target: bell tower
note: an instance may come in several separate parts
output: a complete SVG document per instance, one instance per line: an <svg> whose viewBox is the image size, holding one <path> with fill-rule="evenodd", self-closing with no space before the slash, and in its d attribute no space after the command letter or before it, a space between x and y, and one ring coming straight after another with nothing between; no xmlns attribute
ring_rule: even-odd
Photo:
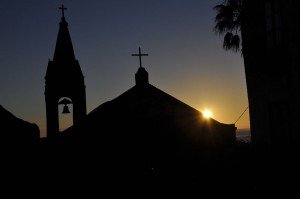
<svg viewBox="0 0 300 199"><path fill-rule="evenodd" d="M69 113L67 107L68 103L73 105L73 121L74 125L75 125L86 116L86 97L84 79L78 60L76 60L71 39L68 28L68 24L65 19L64 12L66 9L63 4L59 9L62 11L62 16L61 21L59 24L59 29L53 60L49 60L46 74L45 79L45 93L47 125L47 138L53 138L59 131L59 117L58 108L59 104L64 104L64 113Z"/></svg>

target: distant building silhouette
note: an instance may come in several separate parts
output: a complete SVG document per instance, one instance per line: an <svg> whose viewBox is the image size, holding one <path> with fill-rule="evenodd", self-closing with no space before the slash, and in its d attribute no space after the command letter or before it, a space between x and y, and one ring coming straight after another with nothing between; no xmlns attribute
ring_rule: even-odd
<svg viewBox="0 0 300 199"><path fill-rule="evenodd" d="M35 124L30 123L18 118L11 113L5 109L0 105L0 124L1 122L0 131L0 146L6 145L8 146L12 146L15 148L20 147L20 148L25 145L29 146L34 143L38 143L40 138L40 134L39 127Z"/></svg>
<svg viewBox="0 0 300 199"><path fill-rule="evenodd" d="M300 51L299 46L300 24L299 12L300 8L300 2L292 0L243 0L245 22L242 28L243 48L248 94L249 98L252 141L259 151L280 151L293 150L300 147L300 137L299 130L300 116L299 112L300 108L300 74L299 63Z"/></svg>
<svg viewBox="0 0 300 199"><path fill-rule="evenodd" d="M68 24L65 19L64 14L64 10L66 9L63 5L60 9L62 10L62 16L59 29L53 61L49 60L46 74L45 79L45 96L46 104L47 126L47 137L52 137L56 135L59 131L59 121L58 104L65 104L64 111L66 113L68 112L67 105L72 103L73 107L73 121L75 125L86 116L86 97L84 79L79 63L75 58L73 47L68 28Z"/></svg>

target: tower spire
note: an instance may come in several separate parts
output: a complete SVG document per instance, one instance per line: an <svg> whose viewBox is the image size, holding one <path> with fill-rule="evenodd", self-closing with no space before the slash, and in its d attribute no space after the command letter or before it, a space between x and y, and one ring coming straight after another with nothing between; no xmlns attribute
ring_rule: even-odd
<svg viewBox="0 0 300 199"><path fill-rule="evenodd" d="M56 46L54 56L54 60L59 60L70 61L75 60L75 56L71 39L70 34L68 28L68 23L66 22L64 12L67 8L63 5L60 5L62 6L58 8L62 11L62 15L61 22L58 24L60 25L59 32L57 38Z"/></svg>

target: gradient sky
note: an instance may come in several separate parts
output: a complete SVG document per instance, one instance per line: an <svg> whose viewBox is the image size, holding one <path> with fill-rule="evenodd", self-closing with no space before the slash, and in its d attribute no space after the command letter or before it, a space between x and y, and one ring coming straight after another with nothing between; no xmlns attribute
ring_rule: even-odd
<svg viewBox="0 0 300 199"><path fill-rule="evenodd" d="M65 13L68 23L76 57L81 65L85 78L87 101L87 107L88 113L99 105L120 95L134 85L134 75L138 68L138 59L130 55L138 52L138 46L142 46L142 51L150 55L143 58L143 64L149 73L150 83L200 111L209 108L213 113L213 118L224 123L233 123L248 105L243 60L239 53L226 52L222 48L222 38L214 34L213 30L215 13L212 7L223 0L162 0L66 0L62 1L52 0L1 0L0 11L0 104L19 118L38 124L43 136L45 133L46 123L44 91L44 81L48 60L53 58L54 51L61 14L58 7L63 3L68 9ZM238 128L249 128L249 116L248 111L243 118L236 124Z"/></svg>

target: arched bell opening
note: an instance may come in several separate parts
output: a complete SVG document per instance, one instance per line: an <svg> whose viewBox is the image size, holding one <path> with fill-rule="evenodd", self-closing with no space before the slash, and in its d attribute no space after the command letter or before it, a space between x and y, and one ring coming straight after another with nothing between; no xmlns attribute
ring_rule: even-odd
<svg viewBox="0 0 300 199"><path fill-rule="evenodd" d="M58 103L59 119L59 131L61 132L73 125L73 103L71 99L67 97L64 97L60 98Z"/></svg>

